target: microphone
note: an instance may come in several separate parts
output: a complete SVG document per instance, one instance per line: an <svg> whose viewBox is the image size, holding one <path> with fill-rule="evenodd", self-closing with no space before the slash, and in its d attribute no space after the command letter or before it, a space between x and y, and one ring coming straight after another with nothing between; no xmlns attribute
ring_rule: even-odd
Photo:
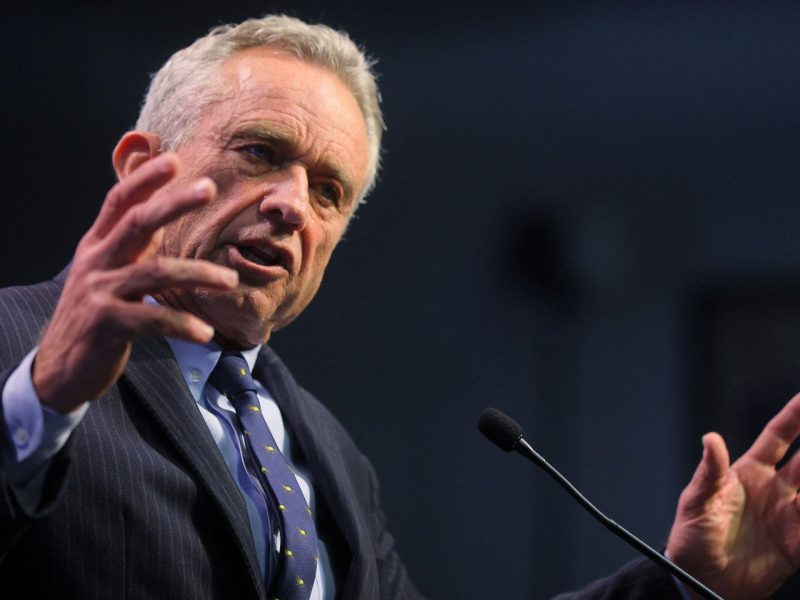
<svg viewBox="0 0 800 600"><path fill-rule="evenodd" d="M583 507L613 533L660 566L668 571L702 596L714 600L723 600L722 598L681 568L601 512L559 472L531 447L523 437L522 427L514 420L499 410L487 407L481 414L478 421L478 429L491 441L506 452L515 451L532 461L549 475Z"/></svg>

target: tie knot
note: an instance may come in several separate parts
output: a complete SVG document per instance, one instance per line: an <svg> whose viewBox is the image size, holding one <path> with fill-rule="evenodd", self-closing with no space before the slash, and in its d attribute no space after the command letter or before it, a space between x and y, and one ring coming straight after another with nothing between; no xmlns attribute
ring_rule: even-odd
<svg viewBox="0 0 800 600"><path fill-rule="evenodd" d="M235 396L248 391L255 392L256 388L248 364L242 355L237 352L223 352L208 381L224 395L229 396Z"/></svg>

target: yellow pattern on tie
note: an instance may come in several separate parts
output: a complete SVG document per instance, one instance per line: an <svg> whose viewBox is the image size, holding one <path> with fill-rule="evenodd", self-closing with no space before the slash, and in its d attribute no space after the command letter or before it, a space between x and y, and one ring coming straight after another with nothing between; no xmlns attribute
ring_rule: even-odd
<svg viewBox="0 0 800 600"><path fill-rule="evenodd" d="M246 431L252 434L243 436L246 448L257 467L257 472L268 500L278 507L278 520L270 518L270 529L273 535L277 532L281 533L280 559L276 569L267 583L271 591L270 598L308 600L314 581L318 558L316 529L310 509L298 486L295 474L278 447L261 412L256 386L245 360L239 353L226 353L222 355L209 380L216 389L228 391L230 401L235 410L239 431Z"/></svg>

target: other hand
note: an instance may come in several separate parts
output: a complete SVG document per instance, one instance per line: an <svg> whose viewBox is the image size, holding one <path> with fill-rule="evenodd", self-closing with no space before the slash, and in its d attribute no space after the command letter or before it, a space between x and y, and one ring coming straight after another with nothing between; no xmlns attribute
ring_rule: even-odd
<svg viewBox="0 0 800 600"><path fill-rule="evenodd" d="M800 394L792 399L767 425L747 452L731 466L725 442L720 435L711 432L703 437L704 452L700 463L691 481L681 494L667 549L669 555L678 564L727 600L766 598L800 567L800 501L797 496L800 485L800 453L793 454L781 467L777 466L800 433Z"/></svg>

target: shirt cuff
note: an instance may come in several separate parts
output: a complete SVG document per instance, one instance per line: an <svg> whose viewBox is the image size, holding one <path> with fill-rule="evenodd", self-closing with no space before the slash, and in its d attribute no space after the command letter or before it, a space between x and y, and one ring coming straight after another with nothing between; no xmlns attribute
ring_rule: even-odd
<svg viewBox="0 0 800 600"><path fill-rule="evenodd" d="M4 453L3 462L7 478L24 508L33 510L38 503L44 481L45 466L62 449L88 409L88 401L72 413L62 414L41 404L32 382L32 366L38 348L34 348L24 359L7 380L2 393L2 411L11 444L11 452Z"/></svg>

